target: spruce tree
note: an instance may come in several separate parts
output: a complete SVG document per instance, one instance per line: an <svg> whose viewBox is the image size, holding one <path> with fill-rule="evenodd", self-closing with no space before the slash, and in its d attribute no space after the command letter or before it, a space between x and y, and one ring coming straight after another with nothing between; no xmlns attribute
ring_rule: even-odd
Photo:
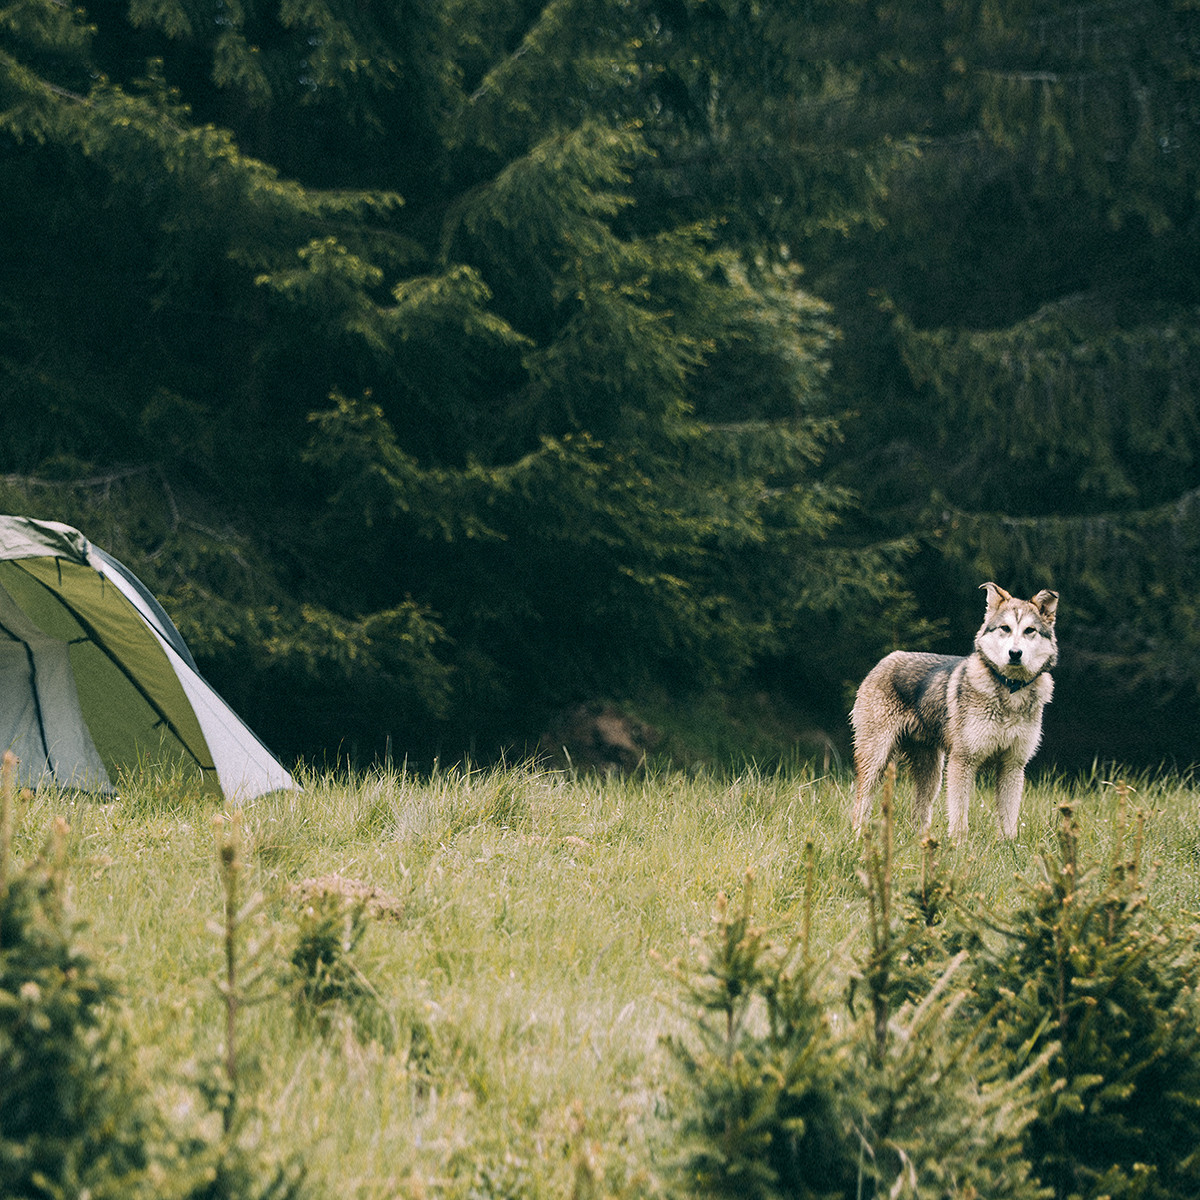
<svg viewBox="0 0 1200 1200"><path fill-rule="evenodd" d="M1200 1099L1196 991L1200 977L1193 929L1177 928L1154 913L1146 898L1140 858L1140 813L1129 830L1123 805L1118 818L1118 835L1110 863L1087 859L1070 806L1062 806L1057 851L1041 856L1039 874L1026 884L1021 904L996 923L1005 936L992 953L979 955L973 962L976 1001L981 1010L1000 1012L997 1029L1014 1065L1028 1054L1050 1050L1038 1114L1025 1133L1025 1149L1037 1175L1058 1200L1131 1197L1164 1200L1194 1195L1200 1178Z"/></svg>
<svg viewBox="0 0 1200 1200"><path fill-rule="evenodd" d="M878 224L813 258L816 289L834 302L845 337L835 359L833 390L860 412L839 452L836 476L862 489L866 538L916 531L923 546L908 575L928 616L946 616L956 653L976 625L972 585L993 577L1030 590L1052 585L1064 595L1062 685L1048 719L1047 751L1064 757L1188 755L1187 732L1197 710L1194 605L1200 436L1194 396L1198 369L1196 200L1200 166L1200 116L1194 84L1197 20L1193 5L1172 2L1088 4L981 2L945 8L924 56L907 60L910 99L925 106L915 156L893 172Z"/></svg>
<svg viewBox="0 0 1200 1200"><path fill-rule="evenodd" d="M19 497L55 478L54 511L128 559L168 602L208 672L281 750L405 737L506 739L538 732L541 711L589 695L728 683L813 613L895 593L888 559L828 545L847 493L816 482L817 464L836 431L819 401L833 326L778 250L724 236L726 211L656 203L648 184L671 138L649 128L664 110L654 86L676 36L652 6L455 2L377 9L326 1L210 7L187 0L149 0L68 12L46 0L29 0L0 30L7 69L0 109L5 198L0 236L18 251L5 265L3 461ZM264 698L285 689L293 701L276 726ZM740 38L755 33L754 18L729 11Z"/></svg>

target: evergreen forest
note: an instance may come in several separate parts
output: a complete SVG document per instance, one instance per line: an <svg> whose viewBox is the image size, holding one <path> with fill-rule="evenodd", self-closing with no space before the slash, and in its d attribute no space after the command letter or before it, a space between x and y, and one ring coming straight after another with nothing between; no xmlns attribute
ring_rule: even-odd
<svg viewBox="0 0 1200 1200"><path fill-rule="evenodd" d="M691 705L698 697L763 694L844 742L853 687L879 654L900 646L963 653L983 613L983 580L1022 594L1058 590L1062 655L1043 759L1192 763L1200 756L1200 3L1190 0L91 0L0 0L0 510L69 522L130 565L164 601L208 676L274 749L288 756L486 756L532 744L554 713L585 700Z"/></svg>

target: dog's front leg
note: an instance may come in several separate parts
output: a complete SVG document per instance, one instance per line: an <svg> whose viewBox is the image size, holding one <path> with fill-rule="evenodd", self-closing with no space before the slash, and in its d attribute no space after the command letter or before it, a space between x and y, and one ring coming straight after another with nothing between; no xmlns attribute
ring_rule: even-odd
<svg viewBox="0 0 1200 1200"><path fill-rule="evenodd" d="M968 812L974 784L975 766L964 757L951 753L948 757L946 768L946 786L950 836L955 839L966 836L968 829Z"/></svg>
<svg viewBox="0 0 1200 1200"><path fill-rule="evenodd" d="M1016 837L1024 783L1024 764L1018 759L1005 758L999 763L996 786L996 799L997 815L1001 833L1005 838L1012 839Z"/></svg>

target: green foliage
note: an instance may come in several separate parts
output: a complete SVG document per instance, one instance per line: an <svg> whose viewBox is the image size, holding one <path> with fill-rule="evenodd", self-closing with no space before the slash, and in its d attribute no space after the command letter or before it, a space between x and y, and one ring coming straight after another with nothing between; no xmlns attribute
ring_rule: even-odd
<svg viewBox="0 0 1200 1200"><path fill-rule="evenodd" d="M18 399L0 417L9 470L69 476L47 500L71 508L74 482L113 478L106 462L157 472L165 488L105 490L123 553L164 596L209 673L259 727L272 685L296 694L305 733L267 737L289 749L379 746L393 726L433 742L527 738L548 709L605 691L726 684L777 648L806 611L897 592L872 555L830 543L849 494L814 479L836 426L817 416L834 329L786 254L721 233L726 214L653 201L651 182L668 150L672 174L689 158L691 139L648 121L667 75L685 72L694 48L718 55L723 41L636 5L419 4L379 13L316 2L234 6L217 21L190 0L140 0L65 24L51 5L32 23L14 21L4 44L22 86L0 104L7 198L0 235L23 249L5 277L0 367ZM742 49L719 71L727 123L755 101L737 81ZM740 48L759 33L757 19L730 9ZM38 177L57 198L49 221L29 184ZM786 41L797 22L763 27Z"/></svg>
<svg viewBox="0 0 1200 1200"><path fill-rule="evenodd" d="M1070 805L1062 805L1057 854L1040 856L1040 870L1003 926L1004 940L993 954L980 958L975 974L979 1005L1001 1004L1000 1037L1011 1055L1052 1047L1045 1071L1046 1089L1026 1137L1026 1148L1039 1178L1053 1189L1054 1197L1144 1197L1164 1200L1194 1195L1200 1175L1200 1071L1197 993L1200 971L1193 930L1178 929L1148 907L1142 876L1141 850L1143 814L1138 813L1133 847L1127 847L1123 798L1110 862L1088 861L1080 854L1080 834Z"/></svg>
<svg viewBox="0 0 1200 1200"><path fill-rule="evenodd" d="M868 987L869 903L854 875L863 851L848 826L845 778L804 772L668 773L602 779L513 767L416 773L399 769L303 776L304 790L265 795L244 810L239 900L262 893L263 901L236 934L235 991L248 1001L237 1010L238 1112L232 1136L223 1130L230 1085L223 1058L223 994L211 985L226 933L205 937L206 918L220 914L226 888L213 861L212 798L186 792L170 804L164 780L122 780L121 800L102 803L46 789L22 800L27 816L11 842L19 861L37 852L31 829L70 817L61 870L110 972L121 977L122 1064L143 1091L160 1196L249 1196L296 1187L300 1162L312 1195L578 1196L638 1200L685 1192L671 1165L694 1154L716 1172L727 1145L760 1195L772 1195L771 1170L817 1147L777 1119L810 1100L808 1129L828 1129L831 1070L833 1162L845 1196L912 1195L913 1171L922 1196L1028 1196L1018 1176L1041 1115L1026 1102L1053 1084L1051 1047L1008 1040L1007 996L976 1002L984 988L1025 982L1007 973L1004 929L1043 879L1040 851L1056 857L1057 805L1070 799L1102 879L1130 861L1162 864L1136 876L1147 901L1130 919L1154 936L1170 914L1184 966L1198 880L1193 779L1168 773L1136 780L1138 801L1156 814L1143 827L1125 819L1098 772L1076 780L1030 778L1020 840L1003 846L984 822L963 851L939 850L950 877L902 827L892 839L892 960L883 1057L879 1057ZM345 1002L335 1001L333 1037L316 1037L298 1026L280 975L296 943L296 897L334 888L367 904L373 926L352 951L396 1028L395 1042L353 1037ZM720 886L741 879L754 866L752 912L739 894L710 920ZM672 982L655 954L688 962ZM678 1041L692 1058L670 1061L662 1037ZM843 1003L849 975L859 976L853 1013Z"/></svg>
<svg viewBox="0 0 1200 1200"><path fill-rule="evenodd" d="M763 931L751 926L748 885L741 913L730 914L722 896L708 952L694 972L680 974L686 996L695 1006L691 1038L673 1038L670 1048L682 1069L680 1195L773 1197L948 1196L994 1195L1044 1197L1047 1192L1031 1179L1020 1136L1035 1113L1034 1066L1009 1074L1001 1048L982 1025L964 1026L956 1020L967 993L952 990L952 979L964 964L965 952L944 963L930 988L901 1006L901 991L881 964L881 945L871 949L863 974L872 1001L867 1019L844 1023L817 998L807 947L798 967L765 940ZM887 881L872 874L867 891L881 939L898 937L878 887Z"/></svg>
<svg viewBox="0 0 1200 1200"><path fill-rule="evenodd" d="M1170 538L1192 527L1162 514L1194 496L1197 258L1196 8L1187 0L1102 5L1001 0L902 8L866 3L435 0L372 8L328 0L226 3L217 16L200 0L138 0L83 9L23 0L0 11L0 243L15 248L0 264L0 469L53 517L77 508L82 528L151 577L222 691L288 752L380 746L401 727L425 748L522 742L550 710L601 694L722 689L762 669L834 707L880 648L971 625L946 598L947 581L1032 574L1076 603L1089 687L1135 678L1194 704L1194 671L1169 665L1176 638L1193 658L1192 577ZM269 729L272 687L297 697L289 731ZM1152 585L1128 591L1106 582L1144 570ZM1115 659L1099 631L1122 627Z"/></svg>
<svg viewBox="0 0 1200 1200"><path fill-rule="evenodd" d="M1072 639L1084 671L1120 692L1153 679L1160 704L1179 695L1193 702L1197 645L1189 597L1196 587L1197 503L1193 466L1200 444L1194 399L1200 353L1193 312L1169 312L1157 323L1127 325L1095 298L1077 298L1048 307L1008 329L987 332L917 331L898 318L906 364L914 379L941 396L939 439L950 440L964 423L976 432L957 456L970 490L954 487L955 500L943 503L933 534L941 556L961 569L988 578L1070 581ZM988 496L1005 495L1006 517L998 521Z"/></svg>
<svg viewBox="0 0 1200 1200"><path fill-rule="evenodd" d="M1044 486L1020 499L1041 512L1053 507L1056 477L1069 477L1082 494L1094 493L1104 505L1115 506L1139 496L1147 500L1175 493L1189 477L1185 471L1200 449L1200 431L1191 397L1200 373L1200 340L1193 312L1171 313L1161 322L1123 326L1098 298L1076 298L1043 308L1028 319L998 332L918 331L897 318L907 366L917 387L930 386L939 394L943 440L956 427L968 423L980 431L969 450L980 490L998 488L1005 476L1031 480L1036 470ZM1011 516L1025 515L1010 502Z"/></svg>
<svg viewBox="0 0 1200 1200"><path fill-rule="evenodd" d="M1070 805L1062 805L1057 855L1043 854L1012 911L959 913L927 844L921 882L895 908L890 804L883 805L881 846L868 843L862 877L868 907L866 945L852 976L846 1025L823 1006L814 988L807 917L799 967L773 947L751 920L748 884L740 912L721 897L707 952L693 971L679 971L692 1035L670 1040L682 1072L680 1194L721 1196L991 1195L1070 1198L1191 1196L1197 1184L1200 1107L1197 988L1200 977L1193 929L1178 929L1149 910L1141 864L1144 814L1138 814L1130 847L1123 783L1109 862L1085 862ZM868 1001L856 1017L858 986Z"/></svg>
<svg viewBox="0 0 1200 1200"><path fill-rule="evenodd" d="M0 1192L14 1200L53 1200L74 1195L116 1200L156 1197L165 1200L296 1200L302 1194L303 1168L300 1162L266 1158L248 1130L227 1119L213 1126L200 1119L179 1128L155 1107L149 1086L135 1066L136 1044L119 1017L124 993L82 939L85 922L70 912L65 895L67 822L57 819L45 851L38 859L15 871L9 861L13 793L9 759L5 754L2 806L5 836L0 852ZM226 1083L203 1088L227 1118L232 1114L232 1086Z"/></svg>
<svg viewBox="0 0 1200 1200"><path fill-rule="evenodd" d="M134 1075L124 1067L129 1050L109 1007L117 995L116 985L81 942L82 921L68 913L63 894L61 842L68 830L61 823L45 856L0 881L0 1190L8 1197L49 1198L88 1190L99 1198L127 1195L140 1183L150 1155L146 1142L153 1130ZM6 811L12 796L4 797Z"/></svg>
<svg viewBox="0 0 1200 1200"><path fill-rule="evenodd" d="M959 894L959 883L946 869L938 857L939 842L928 835L922 842L922 858L917 881L902 894L892 967L897 995L902 999L915 1003L934 986L946 963L965 951L972 959L982 950L979 934L957 918L959 907L963 902Z"/></svg>
<svg viewBox="0 0 1200 1200"><path fill-rule="evenodd" d="M983 0L898 17L874 44L900 48L922 25L930 36L893 76L912 108L898 107L920 139L920 154L896 167L878 211L884 224L809 256L817 290L834 301L846 346L833 367L833 387L863 418L850 427L837 475L862 487L869 517L864 537L917 532L924 549L907 573L925 614L949 616L957 651L976 614L952 597L982 579L1010 577L1033 590L1048 583L1064 593L1068 645L1060 697L1123 694L1153 717L1107 724L1099 736L1113 754L1170 755L1196 710L1195 672L1173 668L1168 658L1194 659L1194 639L1187 628L1192 582L1180 549L1194 541L1197 361L1195 200L1200 161L1193 76L1198 14L1191 3L1113 4L1095 8L1054 1L1033 5ZM1053 723L1087 725L1077 745L1046 743L1062 760L1093 755L1105 706L1068 699Z"/></svg>
<svg viewBox="0 0 1200 1200"><path fill-rule="evenodd" d="M681 1071L679 1189L680 1195L764 1198L785 1195L813 1198L846 1194L853 1176L853 1155L842 1122L837 1089L845 1077L845 1048L835 1039L822 1006L812 995L811 969L796 970L752 922L750 878L746 881L741 908L731 910L725 894L720 894L706 953L692 971L677 969L693 1036L671 1038L668 1045Z"/></svg>
<svg viewBox="0 0 1200 1200"><path fill-rule="evenodd" d="M301 914L289 962L293 983L293 1003L299 1024L328 1035L339 1013L348 1013L357 1035L364 1040L376 1040L390 1050L396 1035L380 996L357 962L357 953L368 927L366 899L327 890L310 897Z"/></svg>
<svg viewBox="0 0 1200 1200"><path fill-rule="evenodd" d="M930 990L914 1005L898 1010L891 1026L887 1053L879 1060L861 1039L858 1052L872 1063L856 1081L866 1094L853 1118L853 1128L861 1146L860 1177L877 1195L966 1197L988 1195L1041 1198L1048 1194L1031 1170L1021 1135L1034 1115L1037 1094L1035 1068L1011 1073L1012 1063L984 1025L963 1027L956 1021L965 994L950 990L966 954L952 958Z"/></svg>
<svg viewBox="0 0 1200 1200"><path fill-rule="evenodd" d="M953 991L952 982L970 955L965 948L949 955L950 941L938 924L951 889L939 877L926 839L921 885L904 896L898 914L895 910L891 795L882 807L883 846L877 847L868 839L861 879L868 903L868 947L848 993L852 1014L856 982L861 980L868 1002L859 1025L858 1057L870 1065L861 1080L866 1096L853 1116L855 1132L861 1140L859 1188L865 1175L882 1194L918 1196L931 1189L937 1195L1046 1195L1031 1173L1020 1135L1034 1117L1038 1094L1034 1082L1045 1057L1028 1064L1028 1045L1014 1053L992 1034L989 1014L976 1023L958 1020L969 997L961 981Z"/></svg>
<svg viewBox="0 0 1200 1200"><path fill-rule="evenodd" d="M964 512L947 506L943 511L944 528L937 531L947 562L960 569L971 569L993 577L1010 572L1026 579L1075 580L1069 620L1078 627L1071 637L1077 657L1071 688L1100 687L1111 697L1123 697L1124 720L1130 720L1129 708L1145 704L1150 724L1157 724L1166 736L1155 739L1140 723L1133 726L1143 734L1145 744L1167 754L1190 754L1182 724L1195 701L1200 652L1194 600L1200 542L1200 491L1192 489L1169 501L1132 512L1108 512L1084 519L1055 515L1014 517L998 523L991 514Z"/></svg>

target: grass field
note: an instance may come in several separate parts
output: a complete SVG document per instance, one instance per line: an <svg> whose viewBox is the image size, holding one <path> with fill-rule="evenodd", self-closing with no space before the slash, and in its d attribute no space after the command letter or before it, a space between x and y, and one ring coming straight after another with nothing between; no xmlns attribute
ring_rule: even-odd
<svg viewBox="0 0 1200 1200"><path fill-rule="evenodd" d="M670 1149L664 1090L672 1072L660 1040L682 1023L670 960L688 960L711 924L718 893L740 894L751 870L757 918L783 943L797 937L806 907L807 843L812 842L811 945L833 997L864 934L865 906L857 871L862 851L848 830L848 779L799 773L592 779L518 769L444 772L421 780L398 772L304 779L304 789L260 798L242 810L240 889L263 900L239 933L239 972L262 969L255 1002L237 1016L238 1099L261 1143L274 1155L303 1159L313 1194L355 1198L656 1196ZM120 982L137 1067L175 1122L210 1120L188 1083L215 1069L224 1053L222 913L225 899L217 856L216 803L174 779L128 785L117 802L42 791L22 803L12 849L17 864L35 855L56 817L66 819L65 864L70 904L88 920L87 939ZM1082 779L1030 781L1017 842L998 841L985 792L976 795L969 840L937 852L967 903L1004 909L1054 841L1062 802L1074 805L1085 854L1109 856L1120 818L1113 772ZM353 955L384 1032L379 1040L357 1038L349 1018L322 1027L297 1022L284 973L306 905L297 884L332 877L374 889L378 907ZM1169 776L1133 778L1130 803L1146 814L1143 855L1152 905L1187 920L1200 908L1200 796L1191 779ZM923 869L920 843L901 819L895 835L895 875L902 888ZM902 778L896 805L905 816L909 791Z"/></svg>

